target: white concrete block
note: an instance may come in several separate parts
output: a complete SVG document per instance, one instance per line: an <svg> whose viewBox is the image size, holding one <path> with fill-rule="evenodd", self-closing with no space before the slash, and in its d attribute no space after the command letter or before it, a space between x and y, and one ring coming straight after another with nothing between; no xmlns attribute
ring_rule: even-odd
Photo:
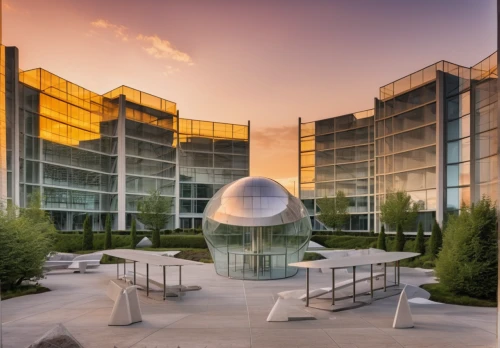
<svg viewBox="0 0 500 348"><path fill-rule="evenodd" d="M83 261L80 261L78 267L79 265L79 270L80 274L84 274L86 271L87 266L87 262Z"/></svg>
<svg viewBox="0 0 500 348"><path fill-rule="evenodd" d="M404 288L400 296L395 316L393 324L393 328L399 329L408 328L413 328L414 326L410 308L405 290Z"/></svg>

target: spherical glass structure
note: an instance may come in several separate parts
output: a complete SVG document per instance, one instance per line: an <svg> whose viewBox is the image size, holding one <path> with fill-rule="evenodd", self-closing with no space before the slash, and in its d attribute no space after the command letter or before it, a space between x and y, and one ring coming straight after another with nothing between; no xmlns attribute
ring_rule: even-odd
<svg viewBox="0 0 500 348"><path fill-rule="evenodd" d="M270 179L261 177L245 177L225 186L216 193L206 206L203 219L203 233L214 261L216 272L220 275L240 279L262 280L286 278L297 274L297 268L288 266L289 263L301 261L311 236L312 230L309 214L300 200L292 195L280 184Z"/></svg>

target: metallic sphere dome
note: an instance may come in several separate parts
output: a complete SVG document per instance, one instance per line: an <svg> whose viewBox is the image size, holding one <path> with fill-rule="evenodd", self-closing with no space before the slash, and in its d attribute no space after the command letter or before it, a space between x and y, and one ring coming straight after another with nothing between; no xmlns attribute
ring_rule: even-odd
<svg viewBox="0 0 500 348"><path fill-rule="evenodd" d="M225 186L216 193L207 205L204 214L204 219L208 218L214 222L231 225L244 226L272 226L286 224L296 222L304 218L310 216L302 202L297 198L292 195L281 185L275 181L264 177L245 177Z"/></svg>

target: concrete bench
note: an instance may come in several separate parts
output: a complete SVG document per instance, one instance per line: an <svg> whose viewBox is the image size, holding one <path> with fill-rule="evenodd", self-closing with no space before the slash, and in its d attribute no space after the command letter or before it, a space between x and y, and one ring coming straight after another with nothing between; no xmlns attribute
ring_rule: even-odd
<svg viewBox="0 0 500 348"><path fill-rule="evenodd" d="M142 321L142 315L139 301L137 293L137 287L135 286L123 287L118 283L112 280L109 281L106 293L109 298L115 302L108 323L109 326L123 326Z"/></svg>

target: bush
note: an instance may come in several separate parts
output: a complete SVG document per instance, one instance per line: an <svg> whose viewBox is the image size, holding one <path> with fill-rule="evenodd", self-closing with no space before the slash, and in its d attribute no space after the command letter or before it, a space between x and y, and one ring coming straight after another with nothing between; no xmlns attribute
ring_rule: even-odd
<svg viewBox="0 0 500 348"><path fill-rule="evenodd" d="M37 280L43 276L43 266L47 255L51 252L53 240L56 234L54 226L46 212L40 209L40 196L36 192L31 198L28 208L20 209L9 205L6 210L0 208L0 280L3 290L16 289L21 286L23 280Z"/></svg>
<svg viewBox="0 0 500 348"><path fill-rule="evenodd" d="M386 239L385 232L385 228L383 224L377 239L377 249L387 251Z"/></svg>
<svg viewBox="0 0 500 348"><path fill-rule="evenodd" d="M152 247L155 248L159 248L160 246L160 231L158 230L153 230L152 237Z"/></svg>
<svg viewBox="0 0 500 348"><path fill-rule="evenodd" d="M435 257L437 256L439 252L442 247L443 239L441 229L439 225L435 219L434 222L432 230L431 237L429 241L429 251L432 256Z"/></svg>
<svg viewBox="0 0 500 348"><path fill-rule="evenodd" d="M343 249L364 249L368 248L373 247L377 240L377 237L368 237L366 233L364 237L360 236L344 235L316 235L312 236L311 240L323 246L328 248Z"/></svg>
<svg viewBox="0 0 500 348"><path fill-rule="evenodd" d="M89 215L87 215L84 221L83 226L83 232L82 247L81 245L82 250L93 250L93 234L91 221Z"/></svg>
<svg viewBox="0 0 500 348"><path fill-rule="evenodd" d="M136 226L136 222L135 218L133 218L131 223L130 238L130 245L131 249L135 249L138 242L137 239Z"/></svg>
<svg viewBox="0 0 500 348"><path fill-rule="evenodd" d="M111 223L111 219L110 214L107 214L105 224L105 240L104 249L112 249L112 242Z"/></svg>
<svg viewBox="0 0 500 348"><path fill-rule="evenodd" d="M77 252L82 251L81 235L77 234L65 234L57 233L55 236L55 240L52 252L53 251L60 252L73 253ZM130 247L130 237L121 235L112 235L112 243L115 248L121 248ZM92 248L85 250L103 250L104 246L105 234L96 234L93 240L93 244Z"/></svg>
<svg viewBox="0 0 500 348"><path fill-rule="evenodd" d="M489 198L483 197L477 204L473 204L470 208L462 208L459 215L450 217L444 235L443 246L436 262L436 271L441 283L449 290L457 295L463 295L482 299L495 300L497 292L498 267L497 244L497 217L496 208Z"/></svg>
<svg viewBox="0 0 500 348"><path fill-rule="evenodd" d="M419 253L422 255L426 254L425 253L425 244L423 228L421 221L418 226L418 230L415 242L414 251L414 252Z"/></svg>
<svg viewBox="0 0 500 348"><path fill-rule="evenodd" d="M313 252L306 252L305 251L304 256L302 261L308 261L321 260L326 258L320 254Z"/></svg>
<svg viewBox="0 0 500 348"><path fill-rule="evenodd" d="M399 224L397 228L396 237L395 251L397 251L401 252L404 250L405 242L406 242L404 233L403 232L403 228L401 224Z"/></svg>
<svg viewBox="0 0 500 348"><path fill-rule="evenodd" d="M208 248L205 240L202 235L170 235L166 236L161 236L160 241L160 248L185 248L204 249Z"/></svg>
<svg viewBox="0 0 500 348"><path fill-rule="evenodd" d="M189 260L207 263L213 263L213 261L210 253L208 249L197 249L193 250L183 250L178 254L174 256L177 258Z"/></svg>

